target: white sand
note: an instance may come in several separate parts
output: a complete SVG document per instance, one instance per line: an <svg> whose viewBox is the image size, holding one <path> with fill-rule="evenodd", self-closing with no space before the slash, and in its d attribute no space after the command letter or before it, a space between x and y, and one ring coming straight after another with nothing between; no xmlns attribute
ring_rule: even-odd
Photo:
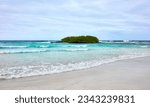
<svg viewBox="0 0 150 107"><path fill-rule="evenodd" d="M100 65L102 66L95 67L93 68L76 71L62 73L49 75L32 77L23 78L8 80L0 80L0 89L49 89L70 89L68 90L77 89L116 89L150 89L150 57L144 57L142 58L138 58L123 60L111 63Z"/></svg>

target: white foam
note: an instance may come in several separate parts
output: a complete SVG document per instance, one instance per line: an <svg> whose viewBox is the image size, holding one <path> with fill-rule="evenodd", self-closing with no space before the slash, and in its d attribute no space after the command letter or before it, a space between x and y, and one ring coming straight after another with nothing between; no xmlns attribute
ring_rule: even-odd
<svg viewBox="0 0 150 107"><path fill-rule="evenodd" d="M86 51L90 49L87 48L68 48L63 50L67 51Z"/></svg>
<svg viewBox="0 0 150 107"><path fill-rule="evenodd" d="M0 46L2 48L27 48L27 46Z"/></svg>
<svg viewBox="0 0 150 107"><path fill-rule="evenodd" d="M41 45L40 48L48 48L50 46L45 45Z"/></svg>
<svg viewBox="0 0 150 107"><path fill-rule="evenodd" d="M139 47L146 48L149 46L145 45L143 46L141 46Z"/></svg>
<svg viewBox="0 0 150 107"><path fill-rule="evenodd" d="M34 76L41 75L51 74L64 72L69 71L73 71L82 69L89 68L101 65L102 64L113 62L120 60L129 59L140 57L149 56L148 54L143 54L141 55L123 55L116 57L114 57L110 59L100 60L96 60L81 62L76 63L60 64L55 65L49 64L38 65L32 66L18 66L14 67L4 68L0 70L0 79L8 79L24 77Z"/></svg>
<svg viewBox="0 0 150 107"><path fill-rule="evenodd" d="M0 54L8 54L21 53L32 53L45 52L50 50L47 49L12 49L8 50L2 50L1 49Z"/></svg>
<svg viewBox="0 0 150 107"><path fill-rule="evenodd" d="M74 45L74 47L83 48L87 47L87 45Z"/></svg>

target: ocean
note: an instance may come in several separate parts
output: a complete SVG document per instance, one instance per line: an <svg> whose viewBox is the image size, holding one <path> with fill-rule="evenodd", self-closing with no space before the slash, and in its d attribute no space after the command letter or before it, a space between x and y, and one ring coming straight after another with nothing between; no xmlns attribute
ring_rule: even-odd
<svg viewBox="0 0 150 107"><path fill-rule="evenodd" d="M77 70L89 68L116 61L125 59L129 59L139 57L150 56L150 41L137 41L133 40L131 41L115 40L111 41L109 40L101 41L101 43L91 44L84 44L62 43L58 43L54 41L51 41L46 40L42 41L0 41L0 79L9 79L25 77L43 75L58 73L70 71L70 72L74 72Z"/></svg>

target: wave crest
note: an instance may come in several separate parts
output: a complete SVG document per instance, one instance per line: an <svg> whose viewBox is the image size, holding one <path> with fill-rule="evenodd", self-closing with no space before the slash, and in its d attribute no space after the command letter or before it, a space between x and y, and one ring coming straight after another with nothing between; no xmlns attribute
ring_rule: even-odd
<svg viewBox="0 0 150 107"><path fill-rule="evenodd" d="M96 60L81 62L76 63L60 64L55 65L49 64L38 65L32 66L31 65L27 66L18 66L14 67L4 68L0 70L0 79L8 79L24 77L34 76L50 74L65 72L70 71L78 70L82 69L89 68L101 65L102 64L113 62L120 60L129 59L140 57L149 56L149 55L144 54L142 55L136 55L138 56L130 55L126 55L115 57L110 59L100 60Z"/></svg>
<svg viewBox="0 0 150 107"><path fill-rule="evenodd" d="M40 50L36 50L32 49L34 50L6 50L0 51L0 54L9 54L22 53L36 53L42 52L46 52L50 51L46 49Z"/></svg>

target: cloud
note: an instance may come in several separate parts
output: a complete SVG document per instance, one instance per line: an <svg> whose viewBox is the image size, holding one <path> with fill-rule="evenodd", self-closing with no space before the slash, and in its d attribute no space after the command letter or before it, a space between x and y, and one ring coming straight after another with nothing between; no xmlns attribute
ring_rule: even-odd
<svg viewBox="0 0 150 107"><path fill-rule="evenodd" d="M27 39L26 35L31 36L29 37L36 40L37 36L41 39L41 38L46 39L52 38L57 39L61 38L62 36L71 35L90 34L97 35L105 39L105 35L109 35L109 39L114 39L114 32L120 36L115 38L120 39L126 38L130 39L132 35L138 35L133 38L138 39L141 35L140 39L143 37L143 39L150 39L150 35L149 31L150 27L150 1L148 0L90 0L0 0L0 39L3 38L7 39L8 37L16 39L18 38L23 39ZM144 34L149 36L142 36Z"/></svg>

